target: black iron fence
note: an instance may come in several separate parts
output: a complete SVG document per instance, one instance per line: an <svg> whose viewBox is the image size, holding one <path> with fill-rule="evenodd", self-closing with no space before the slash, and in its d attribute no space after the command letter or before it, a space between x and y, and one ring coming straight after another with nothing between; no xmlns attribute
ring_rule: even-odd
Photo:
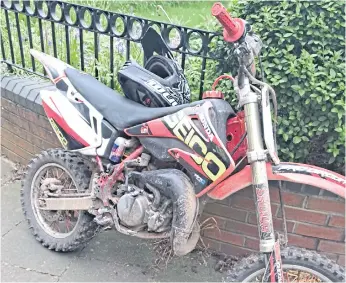
<svg viewBox="0 0 346 283"><path fill-rule="evenodd" d="M1 0L2 18L0 40L2 57L1 62L5 63L11 68L18 68L41 76L45 75L44 70L37 66L29 53L29 48L34 48L50 54L84 71L89 72L112 88L116 88L116 71L120 65L131 58L139 61L144 59L139 42L145 30L150 26L159 31L171 50L176 54L183 69L187 68L188 60L192 58L199 58L197 66L199 79L198 88L199 95L203 93L206 68L208 60L221 60L212 51L212 47L221 39L220 34L212 32L150 20L130 15L122 14L60 1L17 1Z"/></svg>

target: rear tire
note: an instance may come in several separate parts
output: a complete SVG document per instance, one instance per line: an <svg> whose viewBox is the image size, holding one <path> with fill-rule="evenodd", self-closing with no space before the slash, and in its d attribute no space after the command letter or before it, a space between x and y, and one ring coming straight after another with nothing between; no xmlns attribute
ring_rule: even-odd
<svg viewBox="0 0 346 283"><path fill-rule="evenodd" d="M78 192L85 192L88 190L91 176L91 169L90 164L77 153L72 152L60 149L52 149L42 152L34 157L28 164L26 173L22 183L21 196L21 201L22 209L30 229L37 240L45 247L52 250L65 252L75 250L88 241L98 232L98 226L93 220L93 216L86 211L80 211L75 226L71 232L54 236L54 234L40 222L41 217L37 217L38 213L36 202L33 198L34 182L36 183L37 175L42 169L51 166L64 169L69 176ZM54 217L54 212L47 212Z"/></svg>
<svg viewBox="0 0 346 283"><path fill-rule="evenodd" d="M322 282L345 282L345 269L326 257L319 254L314 251L310 251L298 248L289 247L281 250L282 262L284 274L284 278L287 280L285 273L286 270L300 270L312 274L321 279ZM231 270L229 270L226 282L255 282L262 281L261 273L262 275L265 269L264 254L255 254L244 258L237 263L235 265Z"/></svg>

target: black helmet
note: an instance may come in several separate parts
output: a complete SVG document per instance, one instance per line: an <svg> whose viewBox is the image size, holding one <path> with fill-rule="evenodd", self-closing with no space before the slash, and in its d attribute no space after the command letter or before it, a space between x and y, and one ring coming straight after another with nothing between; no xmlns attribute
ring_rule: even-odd
<svg viewBox="0 0 346 283"><path fill-rule="evenodd" d="M145 65L145 69L156 75L165 81L164 86L166 86L166 90L170 93L170 99L168 99L168 106L174 106L191 102L190 101L190 91L188 83L179 64L173 59L169 59L163 56L159 55L155 55L150 58Z"/></svg>
<svg viewBox="0 0 346 283"><path fill-rule="evenodd" d="M149 28L142 40L143 50L147 61L143 67L133 61L127 61L118 74L118 79L121 86L126 97L132 100L150 107L164 107L190 103L190 90L182 69L174 59L172 54L163 41L162 37L153 29ZM161 54L159 55L154 55L154 52Z"/></svg>

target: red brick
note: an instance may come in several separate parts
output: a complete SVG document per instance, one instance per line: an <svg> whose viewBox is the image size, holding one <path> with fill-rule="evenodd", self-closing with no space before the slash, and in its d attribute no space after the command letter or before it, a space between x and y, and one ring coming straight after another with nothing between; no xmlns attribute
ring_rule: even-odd
<svg viewBox="0 0 346 283"><path fill-rule="evenodd" d="M252 224L257 225L257 217L255 213L249 213L248 219L248 223Z"/></svg>
<svg viewBox="0 0 346 283"><path fill-rule="evenodd" d="M318 246L318 250L320 251L344 255L345 253L345 243L339 243L330 241L320 240L320 242Z"/></svg>
<svg viewBox="0 0 346 283"><path fill-rule="evenodd" d="M274 217L277 215L278 211L279 205L274 203L271 203L271 209L273 218Z"/></svg>
<svg viewBox="0 0 346 283"><path fill-rule="evenodd" d="M20 135L24 130L21 128L20 128L16 125L12 123L8 120L2 117L1 118L1 127L8 130L9 131L17 135Z"/></svg>
<svg viewBox="0 0 346 283"><path fill-rule="evenodd" d="M329 222L328 226L339 227L345 227L345 217L338 216L334 215L332 215L329 221Z"/></svg>
<svg viewBox="0 0 346 283"><path fill-rule="evenodd" d="M306 222L314 224L320 224L322 225L326 223L327 217L329 215L321 213L293 207L285 207L286 219L299 221L300 222Z"/></svg>
<svg viewBox="0 0 346 283"><path fill-rule="evenodd" d="M27 161L29 161L32 157L34 155L28 152L24 149L21 148L17 145L11 141L8 140L4 138L1 139L1 144L16 154L20 156Z"/></svg>
<svg viewBox="0 0 346 283"><path fill-rule="evenodd" d="M216 241L215 240L203 237L201 242L203 241L203 243L199 243L199 244L202 248L206 248L205 247L212 250L216 251L220 251L220 242Z"/></svg>
<svg viewBox="0 0 346 283"><path fill-rule="evenodd" d="M201 217L200 222L202 223L208 219L208 218L212 218L216 221L216 225L221 229L224 228L226 221L226 219L220 218L220 217L205 213L203 213ZM210 224L208 223L214 224L215 222L211 219L207 221L206 224Z"/></svg>
<svg viewBox="0 0 346 283"><path fill-rule="evenodd" d="M316 249L317 241L318 240L313 238L307 237L305 237L293 234L288 234L288 244L291 245L304 248L311 249Z"/></svg>
<svg viewBox="0 0 346 283"><path fill-rule="evenodd" d="M225 217L226 218L234 219L237 220L241 221L245 221L247 213L247 211L233 208L216 203L208 203L205 208L205 211L209 213L209 214L213 214Z"/></svg>
<svg viewBox="0 0 346 283"><path fill-rule="evenodd" d="M345 213L345 202L336 200L328 199L324 197L309 197L308 200L307 204L307 208L319 211L323 211L339 213L344 215Z"/></svg>
<svg viewBox="0 0 346 283"><path fill-rule="evenodd" d="M257 251L259 250L259 239L251 238L246 238L245 241L245 245L243 245L247 248L251 248L250 249Z"/></svg>
<svg viewBox="0 0 346 283"><path fill-rule="evenodd" d="M228 197L222 200L218 200L214 203L219 204L223 205L228 206L230 202L230 198Z"/></svg>
<svg viewBox="0 0 346 283"><path fill-rule="evenodd" d="M285 205L295 206L298 207L302 207L305 197L306 196L302 195L296 193L284 191L282 193L283 197L283 201ZM271 202L279 203L279 190L275 188L271 189L270 190L270 196Z"/></svg>
<svg viewBox="0 0 346 283"><path fill-rule="evenodd" d="M7 104L6 102L4 108L8 111L16 114L17 116L18 114L18 109L17 104L16 104L13 102L9 100L7 100Z"/></svg>
<svg viewBox="0 0 346 283"><path fill-rule="evenodd" d="M39 114L36 113L32 111L28 110L26 110L24 114L24 116L28 121L32 122L37 123Z"/></svg>
<svg viewBox="0 0 346 283"><path fill-rule="evenodd" d="M279 206L277 204L273 204L272 202L271 207L272 215L274 218L276 214ZM256 218L256 214L254 213L249 213L253 218L254 219L254 223L252 224L257 224Z"/></svg>
<svg viewBox="0 0 346 283"><path fill-rule="evenodd" d="M41 115L37 115L37 117L38 125L46 129L51 129L51 125L46 117Z"/></svg>
<svg viewBox="0 0 346 283"><path fill-rule="evenodd" d="M294 230L296 234L319 238L333 240L342 240L342 234L343 234L342 230L338 229L320 226L304 224L302 223L296 223L295 229Z"/></svg>
<svg viewBox="0 0 346 283"><path fill-rule="evenodd" d="M2 130L2 137L14 143L23 149L24 149L30 153L35 153L33 144L27 142L27 141L20 137L10 132L4 128Z"/></svg>
<svg viewBox="0 0 346 283"><path fill-rule="evenodd" d="M2 110L1 116L3 117L12 123L18 126L27 130L29 129L29 122L14 113L6 111L7 110Z"/></svg>
<svg viewBox="0 0 346 283"><path fill-rule="evenodd" d="M221 243L221 247L220 250L221 252L229 255L238 256L243 256L254 252L250 249L233 245L231 244Z"/></svg>
<svg viewBox="0 0 346 283"><path fill-rule="evenodd" d="M253 199L253 190L252 186L250 186L237 192L236 195L240 195L245 197Z"/></svg>
<svg viewBox="0 0 346 283"><path fill-rule="evenodd" d="M42 144L42 140L37 136L30 133L26 133L26 139L34 145L38 147L43 149Z"/></svg>
<svg viewBox="0 0 346 283"><path fill-rule="evenodd" d="M1 107L5 108L6 110L9 104L9 100L2 98L1 99Z"/></svg>
<svg viewBox="0 0 346 283"><path fill-rule="evenodd" d="M327 257L328 258L336 262L337 261L339 256L335 254L327 253L323 252L319 252L319 254L320 254Z"/></svg>
<svg viewBox="0 0 346 283"><path fill-rule="evenodd" d="M17 104L16 107L17 105L17 111L18 115L21 119L25 119L25 112L28 111L30 111L26 109Z"/></svg>
<svg viewBox="0 0 346 283"><path fill-rule="evenodd" d="M7 157L9 159L14 162L17 162L24 165L25 164L27 164L27 160L20 156L15 153L9 149L8 149L2 145L1 148L1 153Z"/></svg>
<svg viewBox="0 0 346 283"><path fill-rule="evenodd" d="M275 218L273 218L273 225L275 230L278 231L283 231L283 219ZM287 227L287 232L293 232L294 224L294 222L288 221L286 221Z"/></svg>
<svg viewBox="0 0 346 283"><path fill-rule="evenodd" d="M254 237L258 237L258 230L257 226L248 224L242 222L234 221L227 221L226 224L226 229L237 233L246 235Z"/></svg>
<svg viewBox="0 0 346 283"><path fill-rule="evenodd" d="M35 133L35 135L36 135L42 139L54 144L55 143L57 138L55 133L54 133L53 129L48 130L38 126L30 124L31 130L31 132Z"/></svg>
<svg viewBox="0 0 346 283"><path fill-rule="evenodd" d="M231 199L231 206L233 207L242 208L240 209L255 211L255 204L254 200L246 197L241 196L236 194L237 195L232 196Z"/></svg>
<svg viewBox="0 0 346 283"><path fill-rule="evenodd" d="M243 246L244 240L244 236L242 235L237 234L222 230L213 229L211 230L212 229L203 231L203 235L206 237L210 238L224 242L234 244L239 246Z"/></svg>
<svg viewBox="0 0 346 283"><path fill-rule="evenodd" d="M41 148L44 149L55 148L59 147L61 148L62 146L57 137L55 135L55 139L56 138L54 143L49 142L44 140L41 140Z"/></svg>
<svg viewBox="0 0 346 283"><path fill-rule="evenodd" d="M283 219L274 217L273 220L274 229L277 230L282 231L283 229ZM248 218L248 223L252 224L257 225L257 219L255 214L251 213ZM293 231L294 223L295 222L287 221L287 230L288 232L292 232Z"/></svg>
<svg viewBox="0 0 346 283"><path fill-rule="evenodd" d="M337 261L338 264L344 267L345 267L345 256L343 255L339 255L339 257Z"/></svg>
<svg viewBox="0 0 346 283"><path fill-rule="evenodd" d="M42 149L46 149L50 148L61 147L60 143L59 143L58 139L54 133L52 134L47 135L42 139L39 137L35 135L39 130L44 128L32 126L32 131L29 132L22 128L14 124L8 120L2 117L1 122L1 127L15 134L30 143L34 146L40 148L39 152ZM34 153L38 152L36 149Z"/></svg>
<svg viewBox="0 0 346 283"><path fill-rule="evenodd" d="M35 153L35 149L34 144L26 140L26 131L24 130L23 129L19 135L12 133L9 131L5 129L2 129L4 136L6 139L8 136L8 140L9 140L28 152L31 153Z"/></svg>

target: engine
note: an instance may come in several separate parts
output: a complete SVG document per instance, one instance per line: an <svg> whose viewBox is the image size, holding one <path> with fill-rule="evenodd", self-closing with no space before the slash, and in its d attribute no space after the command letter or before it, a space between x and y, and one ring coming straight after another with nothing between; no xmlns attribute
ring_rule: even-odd
<svg viewBox="0 0 346 283"><path fill-rule="evenodd" d="M147 228L146 231L158 232L162 232L170 230L173 213L172 204L172 200L160 195L159 191L149 185L142 189L132 184L125 187L125 185L119 190L126 191L120 198L117 204L117 209L119 218L123 225L124 225L138 231Z"/></svg>

